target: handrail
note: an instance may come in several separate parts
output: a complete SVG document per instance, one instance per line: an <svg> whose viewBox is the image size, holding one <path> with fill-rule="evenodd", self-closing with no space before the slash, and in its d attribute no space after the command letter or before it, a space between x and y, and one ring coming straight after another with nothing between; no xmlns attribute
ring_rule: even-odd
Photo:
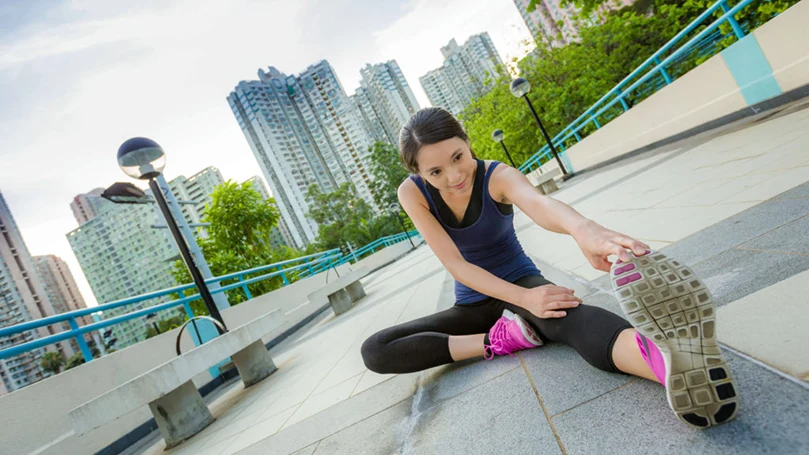
<svg viewBox="0 0 809 455"><path fill-rule="evenodd" d="M732 8L727 5L727 0L718 0L687 26L597 101L581 115L566 127L552 139L552 143L564 150L564 142L573 137L580 141L579 131L591 123L595 124L597 129L602 127L597 120L599 116L620 102L626 112L629 109L624 99L626 95L658 74L662 75L667 85L674 81L666 71L666 66L680 57L726 22L730 24L736 37L740 39L745 36L745 31L736 21L733 16L755 0L742 0ZM709 17L720 8L724 11L724 14L707 26L661 62L660 57L672 48L681 40L699 26ZM551 153L547 143L518 167L524 173L532 170L541 163L542 158ZM626 88L623 86L648 69L646 73L639 79ZM602 107L605 102L615 95L611 101ZM655 65L649 69L649 65Z"/></svg>
<svg viewBox="0 0 809 455"><path fill-rule="evenodd" d="M183 305L190 318L194 315L189 303L201 297L198 293L186 296L183 291L196 288L195 283L190 283L111 302L94 307L72 311L18 324L0 329L0 338L35 329L64 322L69 322L71 329L0 350L0 360L11 357L74 337L78 343L87 362L93 359L83 335L157 312ZM252 296L246 285L281 275L286 285L291 283L285 273L298 272L298 276L313 275L351 260L345 259L339 249L332 249L326 251L253 268L205 280L206 284L218 283L236 278L240 281L222 286L210 293L224 292L241 287L250 299ZM80 327L75 319L91 314L138 303L171 294L179 294L181 298L133 311L107 319ZM354 252L356 256L359 251L367 252L404 240L404 233L378 239ZM256 274L271 269L278 269L270 273L246 279L245 276ZM301 270L310 273L304 275ZM295 263L301 264L285 267Z"/></svg>

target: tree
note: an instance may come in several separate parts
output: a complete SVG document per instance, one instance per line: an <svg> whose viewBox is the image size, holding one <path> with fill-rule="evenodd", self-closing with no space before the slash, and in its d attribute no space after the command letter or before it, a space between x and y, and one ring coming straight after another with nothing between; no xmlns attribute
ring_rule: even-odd
<svg viewBox="0 0 809 455"><path fill-rule="evenodd" d="M289 247L271 248L271 231L279 219L279 213L272 199L265 201L249 182L240 184L229 181L217 187L212 195L212 203L205 208L203 221L211 223L207 228L208 238L200 237L197 240L213 274L219 276L274 263L300 256L301 252ZM255 297L279 288L283 285L283 279L279 276L247 285L251 295ZM176 261L172 272L178 283L191 283L192 279L183 261ZM235 305L247 300L247 296L240 287L227 292L229 303ZM207 315L208 311L199 299L191 303L195 315ZM226 285L237 281L234 279L220 283ZM295 276L288 276L289 281L294 281ZM186 296L196 291L185 291ZM259 274L268 274L272 271L264 271Z"/></svg>
<svg viewBox="0 0 809 455"><path fill-rule="evenodd" d="M337 190L330 193L323 193L315 183L308 188L307 198L310 202L309 216L319 224L319 232L317 246L321 250L346 247L348 242L355 248L362 246L384 236L393 234L399 231L389 215L376 216L370 206L356 194L353 186L349 181L340 186Z"/></svg>
<svg viewBox="0 0 809 455"><path fill-rule="evenodd" d="M550 136L554 137L678 33L714 2L705 0L667 1L657 0L652 3L655 14L651 15L626 8L604 15L603 22L581 27L578 42L562 47L539 46L536 51L518 63L520 75L530 81L531 89L528 95ZM511 77L501 73L489 93L473 101L459 116L470 138L472 148L480 158L506 160L501 146L490 139L492 131L499 128L505 132L505 143L517 164L522 163L545 145L545 141L524 101L513 97L509 90ZM766 9L743 9L738 18L751 24L759 24L796 1L780 0L761 5ZM655 83L664 83L659 75L625 96L624 100L629 107L640 102L652 94ZM692 69L704 60L695 53L666 68L670 75L676 77ZM622 105L618 103L599 117L598 122L603 125L623 111ZM597 129L591 122L579 132L580 137L584 137ZM716 44L718 50L736 41L732 35ZM571 137L564 146L569 147L578 141ZM727 27L724 33L732 33Z"/></svg>
<svg viewBox="0 0 809 455"><path fill-rule="evenodd" d="M168 319L164 319L156 322L156 323L161 334L169 331L179 327L185 322L186 318L185 314L181 314ZM158 331L156 330L154 326L150 324L147 326L147 330L146 339L159 335Z"/></svg>
<svg viewBox="0 0 809 455"><path fill-rule="evenodd" d="M373 178L371 188L374 194L374 199L378 206L387 208L390 204L398 202L397 191L400 184L408 177L409 173L402 163L398 149L394 145L384 142L377 142L371 147L370 164L370 172Z"/></svg>
<svg viewBox="0 0 809 455"><path fill-rule="evenodd" d="M85 360L82 354L83 353L77 353L68 359L65 370L68 370L85 363Z"/></svg>
<svg viewBox="0 0 809 455"><path fill-rule="evenodd" d="M51 351L46 353L45 353L41 360L40 367L46 372L54 374L58 374L61 370L62 366L66 365L63 357L60 353Z"/></svg>

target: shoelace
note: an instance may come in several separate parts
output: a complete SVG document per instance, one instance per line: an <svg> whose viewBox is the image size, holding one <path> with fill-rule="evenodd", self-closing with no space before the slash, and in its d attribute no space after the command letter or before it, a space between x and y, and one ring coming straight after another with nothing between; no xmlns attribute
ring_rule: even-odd
<svg viewBox="0 0 809 455"><path fill-rule="evenodd" d="M496 355L494 354L502 355L509 334L505 322L501 320L498 320L490 333L490 345L484 345L484 360L490 360ZM506 353L514 358L514 356L511 352Z"/></svg>

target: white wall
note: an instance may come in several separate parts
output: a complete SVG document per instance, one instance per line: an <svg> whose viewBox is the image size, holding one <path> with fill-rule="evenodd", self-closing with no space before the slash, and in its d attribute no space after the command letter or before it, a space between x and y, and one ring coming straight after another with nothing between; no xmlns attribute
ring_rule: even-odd
<svg viewBox="0 0 809 455"><path fill-rule="evenodd" d="M635 106L569 149L567 155L576 170L581 170L670 137L748 107L739 87L722 55L718 54ZM809 84L809 26L809 2L802 1L756 30L753 34L772 69L772 75L784 92ZM542 168L553 168L557 165L552 161Z"/></svg>

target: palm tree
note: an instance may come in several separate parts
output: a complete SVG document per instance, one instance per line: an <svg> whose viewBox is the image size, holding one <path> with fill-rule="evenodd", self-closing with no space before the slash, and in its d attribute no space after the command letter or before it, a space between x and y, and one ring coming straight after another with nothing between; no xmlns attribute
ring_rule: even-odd
<svg viewBox="0 0 809 455"><path fill-rule="evenodd" d="M40 364L42 369L46 372L54 374L58 374L65 363L64 359L60 353L51 351L46 353L42 358Z"/></svg>

